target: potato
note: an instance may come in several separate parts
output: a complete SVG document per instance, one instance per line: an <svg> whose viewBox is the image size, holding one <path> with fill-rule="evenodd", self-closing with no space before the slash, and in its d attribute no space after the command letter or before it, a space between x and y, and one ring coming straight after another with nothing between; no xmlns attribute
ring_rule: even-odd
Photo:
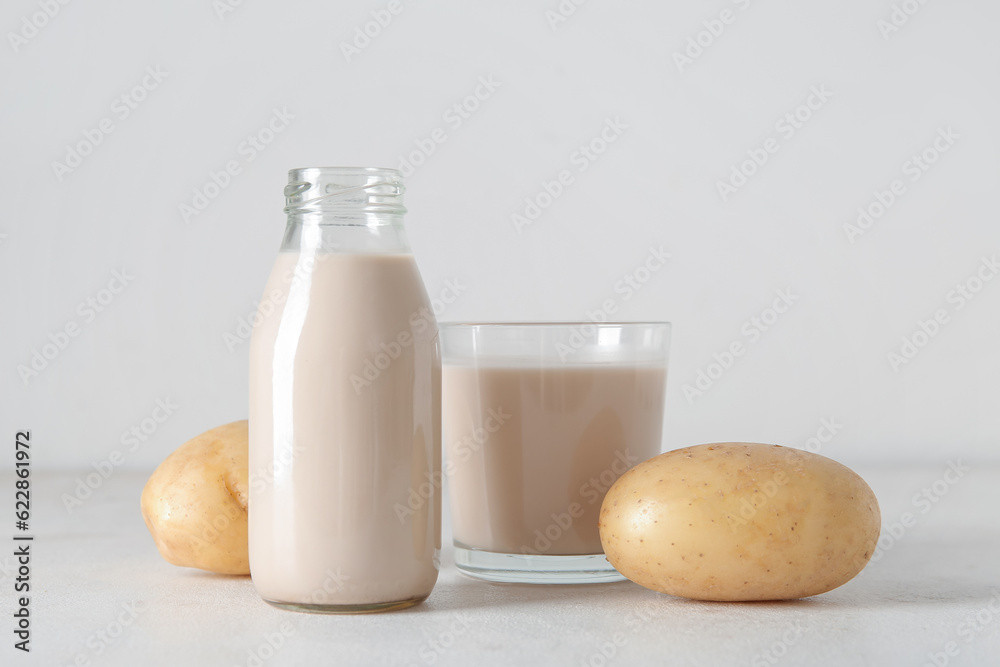
<svg viewBox="0 0 1000 667"><path fill-rule="evenodd" d="M844 584L860 572L873 554L880 531L880 513L876 498L864 480L848 468L826 457L795 449L755 443L718 443L685 448L662 454L632 468L616 481L603 500L599 522L601 541L609 561L623 575L642 586L668 594L701 600L740 601L791 599L821 594Z"/></svg>
<svg viewBox="0 0 1000 667"><path fill-rule="evenodd" d="M142 492L141 505L143 517L162 556L174 565L198 568L218 573L242 575L249 574L247 526L248 468L248 422L244 420L214 428L186 442L165 459L149 479Z"/></svg>

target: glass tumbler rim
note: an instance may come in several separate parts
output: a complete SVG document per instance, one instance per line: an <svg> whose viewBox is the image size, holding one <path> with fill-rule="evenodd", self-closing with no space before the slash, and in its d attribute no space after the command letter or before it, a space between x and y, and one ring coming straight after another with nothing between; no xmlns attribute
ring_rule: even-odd
<svg viewBox="0 0 1000 667"><path fill-rule="evenodd" d="M487 321L479 322L438 322L439 328L487 327L508 328L553 327L576 327L587 326L610 327L627 327L672 326L672 321L644 320L642 321L602 321L598 322L590 321L522 321L500 322Z"/></svg>

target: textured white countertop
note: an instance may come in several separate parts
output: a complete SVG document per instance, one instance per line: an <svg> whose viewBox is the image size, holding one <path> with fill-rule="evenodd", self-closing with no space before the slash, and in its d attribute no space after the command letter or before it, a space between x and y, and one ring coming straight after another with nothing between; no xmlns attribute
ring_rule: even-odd
<svg viewBox="0 0 1000 667"><path fill-rule="evenodd" d="M629 582L584 586L536 586L486 583L460 575L453 566L447 515L442 570L438 584L427 602L405 611L359 616L319 616L280 611L260 601L249 578L218 576L168 565L158 554L139 513L139 494L148 474L116 472L72 514L61 504L61 494L72 493L78 473L36 473L33 477L31 592L31 654L13 649L14 578L18 575L12 548L2 550L0 582L4 591L2 665L213 665L276 666L285 665L635 665L1000 665L1000 466L973 466L952 484L943 480L947 462L934 466L861 469L882 505L884 531L909 512L908 527L900 522L863 574L838 590L806 600L776 603L702 603L659 595ZM4 472L2 489L13 489L12 475ZM3 539L13 545L13 517Z"/></svg>

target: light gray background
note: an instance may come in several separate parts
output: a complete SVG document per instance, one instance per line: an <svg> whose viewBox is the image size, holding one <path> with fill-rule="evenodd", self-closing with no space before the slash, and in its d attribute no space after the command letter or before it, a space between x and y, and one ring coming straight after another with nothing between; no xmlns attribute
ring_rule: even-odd
<svg viewBox="0 0 1000 667"><path fill-rule="evenodd" d="M40 8L35 0L10 0L2 9L0 219L0 300L5 314L0 347L0 435L33 429L35 466L86 468L122 450L125 467L150 469L183 441L210 427L247 416L247 345L225 343L259 298L283 229L281 192L288 168L313 165L396 165L439 127L448 136L407 181L411 242L432 298L452 279L468 287L441 320L579 320L609 297L618 299L620 319L667 319L674 323L665 449L718 440L753 440L805 446L826 420L841 425L820 451L846 463L998 459L1000 280L991 281L960 311L947 294L1000 251L997 202L1000 45L996 38L1000 6L984 0L927 3L887 38L878 26L893 13L893 2L587 2L552 28L557 2L401 2L402 11L350 63L341 50L386 2L245 2L221 17L210 0L146 4L112 0L68 3L24 45L10 42ZM739 191L723 202L715 185L770 136L781 146ZM518 231L510 218L565 168L575 180L531 226ZM907 190L853 245L843 230L896 177ZM894 370L887 357L941 307L950 319L910 362ZM960 137L915 184L903 172L903 164L949 126ZM185 222L179 210L231 159L242 169L202 213ZM740 332L743 324L772 304L776 290L789 290L798 300L756 343ZM693 402L682 392L734 341L746 342L746 352ZM627 302L613 286L643 262L651 245L673 255ZM52 166L107 117L116 129L60 181ZM38 376L23 382L18 370L71 322L81 329ZM580 173L571 156L600 133L608 118L628 125L602 155ZM674 59L724 9L734 18L694 62L680 69ZM805 102L814 86L833 94L789 139L774 124ZM268 124L276 108L295 116L251 162L238 147ZM475 93L480 76L500 84L458 128L445 117L450 107ZM148 67L167 75L123 120L114 101L141 83ZM100 296L116 270L134 277L91 322L77 305ZM130 452L121 437L144 422L150 436ZM161 425L150 420L159 399L178 406Z"/></svg>

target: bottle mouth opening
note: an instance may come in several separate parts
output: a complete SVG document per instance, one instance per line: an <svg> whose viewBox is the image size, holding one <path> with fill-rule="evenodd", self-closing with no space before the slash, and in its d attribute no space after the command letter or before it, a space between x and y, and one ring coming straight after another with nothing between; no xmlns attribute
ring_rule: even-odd
<svg viewBox="0 0 1000 667"><path fill-rule="evenodd" d="M284 209L285 214L326 213L342 214L355 213L376 213L402 215L406 212L403 202L404 187L402 174L394 169L374 167L308 167L289 170L289 181L284 190L286 205Z"/></svg>

